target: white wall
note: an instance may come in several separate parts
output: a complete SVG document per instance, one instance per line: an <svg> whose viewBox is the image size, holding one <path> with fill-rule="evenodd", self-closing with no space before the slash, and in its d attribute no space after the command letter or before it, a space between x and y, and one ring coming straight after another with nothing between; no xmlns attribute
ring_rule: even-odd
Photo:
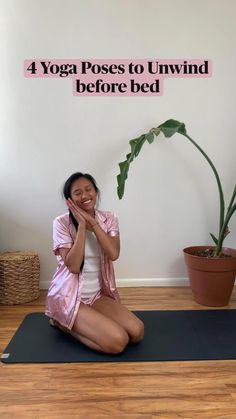
<svg viewBox="0 0 236 419"><path fill-rule="evenodd" d="M181 278L186 276L182 255L182 248L192 244L211 244L208 231L218 232L218 198L216 184L210 169L199 153L182 136L145 145L141 157L132 164L124 200L119 201L116 194L116 177L119 163L129 151L128 140L137 136L170 118L178 119L186 123L189 134L198 141L214 161L222 177L227 199L235 182L235 74L235 22L236 4L234 0L131 0L70 0L66 2L59 0L2 0L0 4L0 33L1 39L0 62L0 128L1 148L0 177L1 199L0 211L1 221L1 250L36 250L40 255L42 285L48 284L55 268L55 261L52 252L52 219L67 209L59 192L67 177L75 171L87 171L94 175L102 191L101 209L114 210L119 215L122 243L121 257L115 264L117 278ZM208 79L167 79L164 85L164 96L158 97L73 97L70 79L26 79L23 75L23 63L26 58L151 58L204 58L213 60L213 77ZM232 232L225 244L235 246L236 219L231 222Z"/></svg>

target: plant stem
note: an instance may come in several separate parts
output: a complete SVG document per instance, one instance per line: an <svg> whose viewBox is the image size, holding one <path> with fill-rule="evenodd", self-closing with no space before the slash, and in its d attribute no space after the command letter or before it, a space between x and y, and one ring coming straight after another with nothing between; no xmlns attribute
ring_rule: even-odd
<svg viewBox="0 0 236 419"><path fill-rule="evenodd" d="M231 199L228 207L228 211L229 211L234 202L236 195L236 185L235 185Z"/></svg>
<svg viewBox="0 0 236 419"><path fill-rule="evenodd" d="M208 162L210 165L213 171L217 182L219 194L220 202L220 217L219 230L218 241L219 243L219 238L222 231L222 229L224 222L224 213L225 209L224 196L222 187L220 179L217 171L214 165L210 159L207 155L195 141L190 137L186 134L182 134L185 136L191 141L194 146L198 149ZM227 227L226 225L225 229Z"/></svg>
<svg viewBox="0 0 236 419"><path fill-rule="evenodd" d="M219 233L218 243L215 250L215 256L219 256L221 251L223 242L225 235L225 231L228 225L229 221L233 214L236 210L236 202L233 206L229 207L229 208L226 215L225 220L222 227L220 234Z"/></svg>

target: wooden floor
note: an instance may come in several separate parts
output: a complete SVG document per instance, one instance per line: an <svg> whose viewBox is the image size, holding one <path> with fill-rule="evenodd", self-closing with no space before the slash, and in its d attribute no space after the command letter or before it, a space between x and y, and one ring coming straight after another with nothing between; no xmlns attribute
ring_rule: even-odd
<svg viewBox="0 0 236 419"><path fill-rule="evenodd" d="M236 419L236 361L198 361L192 362L109 363L70 364L18 364L14 365L0 364L0 418L28 418L32 419L45 418L83 418L87 419L98 418L128 418L132 419L141 418L145 419L154 418L213 418ZM193 302L190 290L186 288L120 288L120 294L123 302L131 309L144 310L159 309L207 309ZM32 312L44 311L45 291L42 291L39 299L26 305L16 306L0 306L0 354L4 349L25 315ZM226 308L236 308L236 292L234 291L230 305Z"/></svg>

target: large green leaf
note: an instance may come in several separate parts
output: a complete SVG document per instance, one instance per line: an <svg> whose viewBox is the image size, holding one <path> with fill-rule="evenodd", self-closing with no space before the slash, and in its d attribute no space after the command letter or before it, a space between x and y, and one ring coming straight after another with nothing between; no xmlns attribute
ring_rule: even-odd
<svg viewBox="0 0 236 419"><path fill-rule="evenodd" d="M185 135L186 133L185 125L178 121L171 119L165 122L156 128L152 128L149 132L129 141L131 149L130 153L126 155L126 160L118 164L120 168L120 173L117 177L118 186L117 187L117 191L119 199L123 198L125 187L125 183L128 175L130 164L139 154L146 140L150 145L154 140L155 136L159 135L162 132L166 137L170 137L176 133L179 133Z"/></svg>
<svg viewBox="0 0 236 419"><path fill-rule="evenodd" d="M120 163L119 164L120 169L120 173L117 177L118 187L117 186L117 191L119 199L123 198L125 186L125 182L128 176L129 167L131 162L133 161L135 157L137 157L143 145L146 140L146 135L144 134L134 139L130 140L129 143L131 147L131 151L130 153L126 155L126 160Z"/></svg>
<svg viewBox="0 0 236 419"><path fill-rule="evenodd" d="M183 135L187 135L187 130L186 132L185 124L176 120L172 119L169 119L162 124L158 126L166 137L170 137L174 135L175 133L179 133Z"/></svg>

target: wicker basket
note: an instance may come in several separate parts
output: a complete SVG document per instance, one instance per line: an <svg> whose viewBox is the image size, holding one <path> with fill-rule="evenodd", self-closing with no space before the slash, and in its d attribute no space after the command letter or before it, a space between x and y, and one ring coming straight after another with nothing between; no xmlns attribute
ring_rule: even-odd
<svg viewBox="0 0 236 419"><path fill-rule="evenodd" d="M28 252L19 251L15 252L6 252L0 253L0 304L10 305L26 303L38 298L39 294L40 267L38 255L34 252Z"/></svg>

